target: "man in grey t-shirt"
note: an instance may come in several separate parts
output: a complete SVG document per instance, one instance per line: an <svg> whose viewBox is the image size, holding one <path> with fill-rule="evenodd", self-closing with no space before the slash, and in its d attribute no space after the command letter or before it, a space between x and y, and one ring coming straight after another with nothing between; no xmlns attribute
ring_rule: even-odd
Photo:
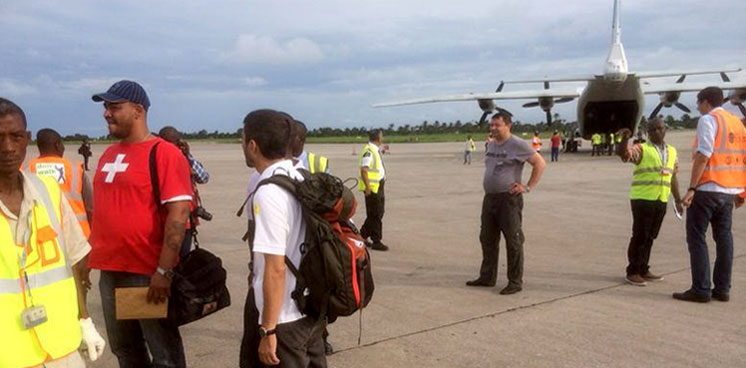
<svg viewBox="0 0 746 368"><path fill-rule="evenodd" d="M506 239L508 285L499 292L504 295L513 294L522 290L523 260L523 248L524 236L522 228L523 193L529 193L536 186L545 167L545 162L539 153L532 149L527 142L511 134L511 114L502 110L491 117L490 128L494 141L488 145L485 162L486 168L483 183L485 194L482 206L480 239L483 255L479 278L466 282L467 286L492 286L496 285L499 244L499 236L501 232ZM532 165L532 172L527 184L521 184L522 172L525 161Z"/></svg>

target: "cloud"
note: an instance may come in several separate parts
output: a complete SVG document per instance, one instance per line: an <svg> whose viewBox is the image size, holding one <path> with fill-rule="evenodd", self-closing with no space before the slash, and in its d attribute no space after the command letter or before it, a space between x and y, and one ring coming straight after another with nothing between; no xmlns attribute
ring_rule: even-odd
<svg viewBox="0 0 746 368"><path fill-rule="evenodd" d="M30 85L23 84L13 80L12 79L0 79L0 93L5 96L11 97L15 97L27 95L36 93L37 89Z"/></svg>
<svg viewBox="0 0 746 368"><path fill-rule="evenodd" d="M260 77L248 77L243 79L246 86L253 87L259 87L263 86L267 84L267 82L264 78Z"/></svg>
<svg viewBox="0 0 746 368"><path fill-rule="evenodd" d="M318 44L306 38L293 38L281 43L271 37L265 36L259 36L251 34L243 34L238 37L232 50L226 53L221 54L220 59L225 62L234 63L280 64L291 64L318 63L324 59L324 54Z"/></svg>

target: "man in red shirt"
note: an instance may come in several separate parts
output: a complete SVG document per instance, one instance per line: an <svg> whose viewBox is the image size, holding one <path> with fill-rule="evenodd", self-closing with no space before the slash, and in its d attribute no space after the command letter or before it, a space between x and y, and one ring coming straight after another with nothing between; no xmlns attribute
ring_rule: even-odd
<svg viewBox="0 0 746 368"><path fill-rule="evenodd" d="M555 130L550 140L551 142L551 162L558 161L559 152L561 141L560 135L559 134L557 130Z"/></svg>
<svg viewBox="0 0 746 368"><path fill-rule="evenodd" d="M170 294L172 269L178 262L178 254L184 235L192 193L188 163L178 148L149 133L147 125L147 114L150 103L145 90L135 82L123 80L112 85L107 92L92 96L93 101L104 102L104 115L110 135L120 140L107 149L101 157L93 179L94 195L94 211L90 241L92 248L88 264L90 268L102 270L99 285L109 341L121 367L185 367L184 349L178 328L164 319L117 320L115 314L114 288L141 286L148 287L147 303L164 303ZM154 155L158 184L151 181L150 156Z"/></svg>

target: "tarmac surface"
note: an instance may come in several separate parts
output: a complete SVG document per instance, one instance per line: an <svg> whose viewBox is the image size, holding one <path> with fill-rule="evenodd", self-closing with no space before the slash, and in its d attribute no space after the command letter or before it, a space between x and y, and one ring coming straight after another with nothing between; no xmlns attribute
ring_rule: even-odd
<svg viewBox="0 0 746 368"><path fill-rule="evenodd" d="M525 242L524 291L506 297L497 293L506 285L504 241L501 245L497 287L490 288L465 287L464 282L477 276L482 254L478 238L482 196L483 145L479 144L471 165L462 165L464 143L395 144L384 158L387 173L384 241L392 250L372 253L376 291L364 315L342 318L329 327L330 341L337 351L327 359L331 367L746 367L746 250L741 246L746 238L744 208L734 212L735 261L730 302L691 303L672 300L671 293L688 289L691 281L684 221L677 220L671 205L651 255L651 271L665 276L665 280L641 288L624 284L627 251L632 221L628 196L632 167L614 156L592 157L586 140L580 154L561 154L559 162L549 162L537 189L525 196L523 219ZM245 197L248 175L239 144L194 143L191 150L211 174L210 184L200 186L204 206L215 215L213 222L202 222L199 239L202 246L221 256L228 271L232 306L182 329L189 367L236 367L242 332L242 313L247 287L247 246L240 241L247 221L234 215ZM330 157L332 172L342 178L357 176L357 156L362 144L308 145L307 150ZM681 188L688 187L694 131L670 131L667 140L679 149ZM96 286L89 295L89 308L101 334L106 337L98 291ZM109 351L92 367L117 367L115 356ZM364 220L364 202L358 193L359 207L354 220L360 225ZM549 141L545 139L543 155L548 162ZM106 147L93 145L95 159ZM74 158L78 148L69 146L67 155ZM523 172L526 181L531 170L528 164ZM714 243L710 241L711 261L714 261Z"/></svg>

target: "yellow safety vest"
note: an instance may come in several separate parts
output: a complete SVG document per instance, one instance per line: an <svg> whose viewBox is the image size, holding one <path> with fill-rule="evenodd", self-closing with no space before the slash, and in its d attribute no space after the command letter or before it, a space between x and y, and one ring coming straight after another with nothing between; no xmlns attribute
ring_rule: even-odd
<svg viewBox="0 0 746 368"><path fill-rule="evenodd" d="M326 157L319 155L317 160L316 158L317 156L313 153L308 152L307 156L308 158L308 168L310 173L321 172L327 172L328 163L328 159Z"/></svg>
<svg viewBox="0 0 746 368"><path fill-rule="evenodd" d="M380 181L382 180L381 174L382 168L382 161L378 150L373 149L369 143L362 148L359 158L359 167L363 168L362 167L362 160L364 156L367 152L372 153L373 161L370 167L368 167L368 178L371 190L374 193L378 193L380 185ZM359 182L359 191L365 191L365 185L363 181L361 176Z"/></svg>
<svg viewBox="0 0 746 368"><path fill-rule="evenodd" d="M37 193L41 196L41 201L35 201L32 209L30 229L25 244L15 244L13 232L7 219L0 212L0 308L0 368L15 368L37 366L45 362L59 359L75 351L80 345L82 339L76 289L71 267L67 260L60 222L62 193L56 180L29 174L28 177ZM25 329L21 319L23 311L32 306L42 306L46 309L47 321L33 328Z"/></svg>
<svg viewBox="0 0 746 368"><path fill-rule="evenodd" d="M595 134L593 135L592 136L592 144L595 145L601 144L601 136L599 134Z"/></svg>
<svg viewBox="0 0 746 368"><path fill-rule="evenodd" d="M666 203L671 192L671 182L677 157L677 150L672 146L667 144L667 150L668 154L667 161L663 164L661 155L653 144L647 142L641 145L642 149L642 158L640 163L636 165L633 174L633 180L630 192L630 199L638 199L656 201L660 201Z"/></svg>

